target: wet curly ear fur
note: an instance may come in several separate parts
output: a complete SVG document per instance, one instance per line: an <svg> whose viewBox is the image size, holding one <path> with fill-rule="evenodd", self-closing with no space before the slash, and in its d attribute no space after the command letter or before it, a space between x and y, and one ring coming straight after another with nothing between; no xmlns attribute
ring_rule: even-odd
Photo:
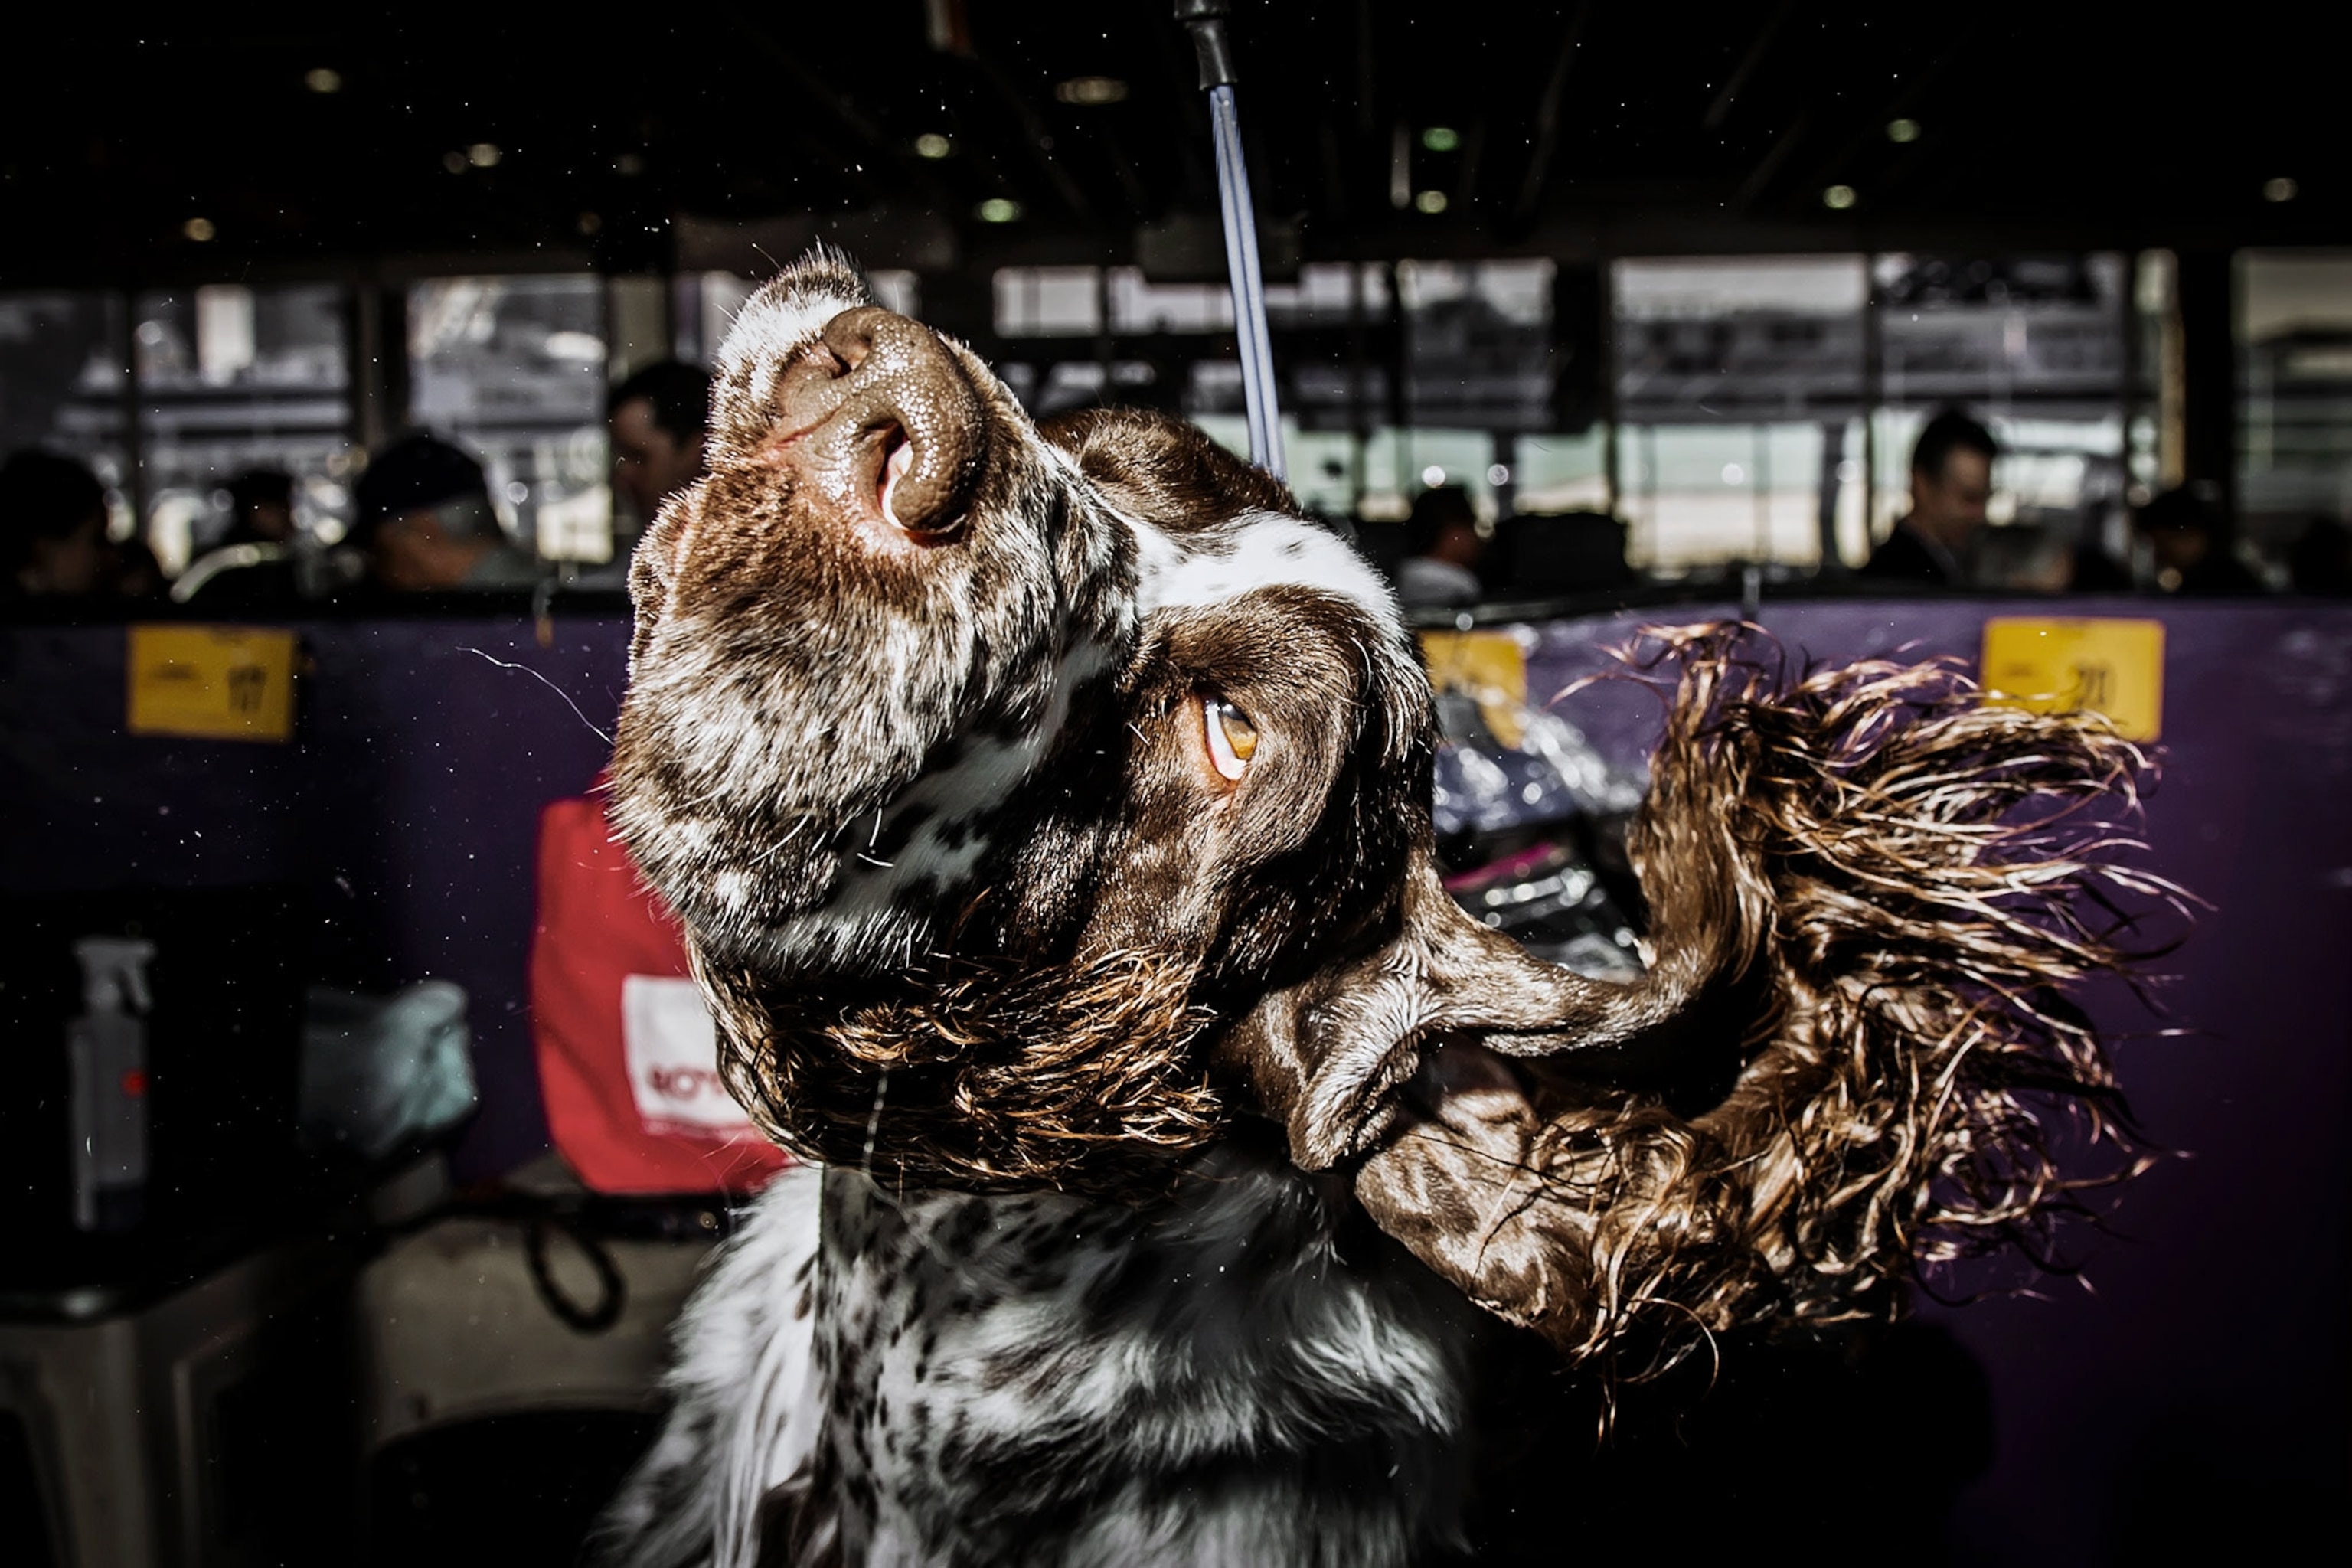
<svg viewBox="0 0 2352 1568"><path fill-rule="evenodd" d="M1689 940L1661 955L1643 980L1631 984L1592 980L1535 957L1517 942L1479 923L1444 892L1426 847L1413 854L1392 919L1355 961L1330 965L1262 999L1222 1043L1219 1059L1250 1081L1257 1102L1282 1117L1293 1161L1307 1170L1326 1170L1370 1148L1395 1130L1402 1110L1394 1093L1416 1076L1427 1051L1454 1036L1475 1037L1487 1049L1516 1057L1571 1053L1589 1073L1675 1069L1696 1056L1710 1028L1738 1027L1729 1007L1748 966L1728 946L1740 924L1723 911L1696 910L1682 925Z"/></svg>
<svg viewBox="0 0 2352 1568"><path fill-rule="evenodd" d="M1513 1058L1465 1040L1423 1054L1406 1094L1410 1118L1360 1164L1354 1190L1377 1223L1489 1310L1635 1375L1672 1363L1710 1331L1891 1315L1909 1270L2025 1240L2046 1257L2052 1228L2083 1189L2145 1165L2098 1037L2057 988L2148 955L2126 950L2118 899L2181 904L2178 889L2118 863L2115 808L2131 808L2146 757L2097 716L2039 716L1990 706L1950 668L1868 663L1789 679L1747 660L1738 629L1695 628L1662 635L1654 652L1680 662L1679 688L1631 846L1651 906L1657 965L1648 988L1713 998L1664 1035L1639 1019L1615 1031L1633 1055ZM2062 1175L2042 1115L2055 1105L2112 1151L2105 1171ZM1714 1054L1729 1057L1727 1086L1697 1109L1647 1078ZM1613 993L1621 1007L1638 1005L1643 986Z"/></svg>

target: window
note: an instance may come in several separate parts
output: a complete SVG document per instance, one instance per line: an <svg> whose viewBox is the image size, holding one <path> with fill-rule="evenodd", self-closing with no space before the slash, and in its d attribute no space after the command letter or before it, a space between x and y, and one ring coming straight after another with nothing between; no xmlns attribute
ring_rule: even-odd
<svg viewBox="0 0 2352 1568"><path fill-rule="evenodd" d="M1859 256L1624 259L1612 268L1613 330L1618 427L1615 488L1620 511L1632 526L1628 554L1636 564L1670 571L1743 560L1815 565L1828 550L1854 563L1865 552L1859 417L1864 404L1864 310L1867 290L1864 260Z"/></svg>
<svg viewBox="0 0 2352 1568"><path fill-rule="evenodd" d="M994 275L994 322L997 335L1007 338L1092 335L1102 330L1102 269L1093 267L1024 267L1002 268Z"/></svg>
<svg viewBox="0 0 2352 1568"><path fill-rule="evenodd" d="M483 458L493 499L512 535L551 559L607 560L612 547L604 403L609 378L672 352L704 358L754 285L725 272L662 279L582 275L449 277L414 283L393 310L405 310L406 350L359 365L352 348L357 307L370 303L344 283L220 284L138 291L26 291L0 294L0 451L45 447L87 461L108 488L116 538L143 532L167 571L178 572L229 526L226 483L247 468L278 468L294 478L297 525L330 544L347 531L361 468L358 409L385 384L407 388L407 404L388 423L431 428ZM915 307L915 275L884 270L870 275L882 301L903 310Z"/></svg>
<svg viewBox="0 0 2352 1568"><path fill-rule="evenodd" d="M488 468L492 499L512 537L550 559L602 562L612 555L612 533L605 426L606 331L604 289L593 276L484 276L438 279L412 284L406 297L410 421L472 449Z"/></svg>
<svg viewBox="0 0 2352 1568"><path fill-rule="evenodd" d="M2002 447L1989 530L1980 542L1979 577L1990 582L2032 583L2043 566L2079 542L2114 546L2130 483L2126 466L2124 411L2127 400L2126 336L2132 327L2124 257L2113 254L1970 259L1898 254L1875 258L1880 405L1874 416L1875 514L1882 533L1907 505L1910 450L1921 426L1942 405L1963 406L1987 424Z"/></svg>
<svg viewBox="0 0 2352 1568"><path fill-rule="evenodd" d="M2242 531L2252 545L2274 557L2287 552L2319 520L2352 520L2352 251L2255 252L2242 254L2238 266L2239 429L2238 485Z"/></svg>
<svg viewBox="0 0 2352 1568"><path fill-rule="evenodd" d="M1606 511L1612 497L1607 469L1607 439L1604 432L1594 427L1580 434L1520 435L1515 444L1516 463L1506 477L1514 484L1516 509L1530 514L1557 514L1574 511Z"/></svg>
<svg viewBox="0 0 2352 1568"><path fill-rule="evenodd" d="M1308 509L1380 522L1403 518L1419 491L1440 483L1465 488L1484 518L1510 509L1557 513L1606 506L1605 436L1594 424L1591 396L1580 400L1581 430L1563 430L1560 390L1568 359L1555 321L1563 269L1547 258L1470 261L1311 262L1265 286L1291 486ZM1234 301L1224 279L1155 278L1139 267L1003 268L992 277L992 326L1001 344L993 366L1017 398L1040 416L1103 401L1180 411L1235 452L1246 450L1242 376L1231 347Z"/></svg>
<svg viewBox="0 0 2352 1568"><path fill-rule="evenodd" d="M131 470L125 434L130 371L123 300L117 294L92 290L0 294L0 456L33 447L78 458L90 467L109 490L115 535L127 538L134 525L130 489Z"/></svg>
<svg viewBox="0 0 2352 1568"><path fill-rule="evenodd" d="M1549 360L1554 263L1541 259L1459 263L1402 260L1396 268L1404 333L1406 408L1412 425L1464 429L1543 429L1550 425L1552 380Z"/></svg>
<svg viewBox="0 0 2352 1568"><path fill-rule="evenodd" d="M1155 280L1138 266L1113 267L1020 267L1002 268L993 276L994 331L1000 338L1092 335L1104 328L1121 337L1162 334L1187 336L1230 333L1234 322L1231 285L1222 278L1206 280ZM1264 286L1269 326L1276 331L1346 326L1355 311L1383 319L1388 311L1387 268L1378 264L1308 263L1290 280L1270 280ZM1504 264L1549 268L1549 263Z"/></svg>
<svg viewBox="0 0 2352 1568"><path fill-rule="evenodd" d="M2123 256L2104 254L1978 258L1915 255L1625 259L1612 268L1617 428L1615 485L1636 563L1671 572L1751 560L1802 567L1832 560L1857 566L1907 506L1910 451L1921 426L1942 406L1958 405L1987 423L2003 448L1976 574L1981 582L2030 587L2055 580L2075 543L2116 544L2128 492L2126 411L2145 397L2130 369L2136 323Z"/></svg>
<svg viewBox="0 0 2352 1568"><path fill-rule="evenodd" d="M736 315L758 286L755 281L729 271L683 273L674 280L675 296L673 309L677 357L692 363L710 366Z"/></svg>
<svg viewBox="0 0 2352 1568"><path fill-rule="evenodd" d="M349 482L354 468L346 292L331 283L279 286L213 285L136 295L134 342L146 536L166 573L176 573L231 525L226 482L248 468L276 468L296 479L296 522L329 540L340 538L350 519Z"/></svg>

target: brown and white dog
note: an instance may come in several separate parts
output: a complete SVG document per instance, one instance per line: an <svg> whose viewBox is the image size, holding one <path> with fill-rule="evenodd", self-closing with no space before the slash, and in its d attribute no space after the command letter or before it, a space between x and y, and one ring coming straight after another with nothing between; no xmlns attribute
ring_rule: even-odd
<svg viewBox="0 0 2352 1568"><path fill-rule="evenodd" d="M1915 1261L2028 1223L2063 1190L2021 1089L2099 1110L2112 1088L2095 1038L2046 988L2120 959L2074 911L2095 880L2144 889L2065 808L2130 786L2139 757L2099 724L1985 709L1950 671L1874 666L1785 679L1742 659L1734 632L1670 634L1681 685L1633 846L1651 910L1648 973L1620 986L1545 965L1455 908L1432 864L1433 695L1383 582L1272 481L1171 419L1101 411L1040 428L963 347L873 305L853 269L821 255L787 270L745 307L720 356L705 480L667 505L632 564L636 630L613 775L613 821L686 925L734 1092L775 1138L813 1162L762 1196L686 1317L669 1426L606 1521L604 1557L627 1563L1407 1563L1461 1547L1472 1304L1541 1333L1570 1358L1649 1368L1709 1331L1893 1313Z"/></svg>

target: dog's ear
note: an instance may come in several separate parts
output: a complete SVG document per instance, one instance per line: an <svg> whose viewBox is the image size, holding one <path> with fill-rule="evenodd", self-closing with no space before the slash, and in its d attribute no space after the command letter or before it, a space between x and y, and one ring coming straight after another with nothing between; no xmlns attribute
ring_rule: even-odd
<svg viewBox="0 0 2352 1568"><path fill-rule="evenodd" d="M1736 1068L1744 1017L1753 1014L1750 943L1761 888L1715 853L1696 857L1705 874L1685 875L1683 864L1647 867L1654 927L1680 933L1636 982L1595 981L1543 961L1463 910L1444 890L1426 849L1415 852L1397 906L1360 957L1266 996L1223 1046L1224 1062L1247 1071L1258 1107L1285 1123L1294 1163L1317 1170L1356 1160L1354 1194L1378 1226L1487 1310L1572 1345L1590 1324L1596 1234L1605 1219L1607 1173L1583 1170L1584 1153L1563 1151L1561 1112L1591 1099L1648 1121L1638 1103L1657 1103L1663 1127L1675 1084L1724 1058Z"/></svg>
<svg viewBox="0 0 2352 1568"><path fill-rule="evenodd" d="M1595 980L1538 959L1515 941L1481 924L1446 895L1426 851L1415 851L1397 903L1361 956L1265 995L1223 1043L1221 1058L1247 1076L1260 1108L1285 1123L1293 1161L1305 1169L1322 1170L1367 1150L1397 1121L1403 1109L1396 1093L1420 1071L1423 1050L1450 1037L1465 1036L1507 1057L1572 1058L1608 1077L1638 1070L1644 1059L1673 1059L1690 1033L1704 1026L1709 996L1725 976L1724 956L1712 942L1697 942L1664 955L1643 980L1624 984ZM1701 915L1694 925L1720 926Z"/></svg>
<svg viewBox="0 0 2352 1568"><path fill-rule="evenodd" d="M2101 811L2130 794L2140 755L2095 716L2063 718L1989 707L1943 668L1869 664L1810 673L1794 682L1730 657L1735 632L1685 637L1683 679L1627 849L1641 878L1656 957L1642 981L1612 987L1561 974L1450 910L1424 864L1392 930L1341 987L1268 1016L1257 1035L1266 1090L1279 1090L1301 1161L1353 1159L1355 1196L1380 1227L1491 1311L1540 1331L1572 1356L1608 1354L1631 1372L1668 1364L1706 1334L1745 1325L1838 1321L1893 1310L1923 1241L1951 1258L2024 1237L2042 1247L2074 1189L2130 1172L2064 1177L2044 1141L2053 1101L2077 1109L2095 1135L2120 1126L2120 1099L2089 1020L2054 990L2133 959L2116 933L2137 929L2112 900L2176 890L2110 858L2123 840Z"/></svg>
<svg viewBox="0 0 2352 1568"><path fill-rule="evenodd" d="M1457 1042L1427 1053L1404 1093L1412 1119L1363 1161L1355 1176L1354 1195L1377 1226L1480 1306L1514 1323L1548 1332L1566 1347L1590 1314L1592 1264L1604 1205L1561 1185L1546 1155L1544 1120L1511 1066L1475 1045Z"/></svg>

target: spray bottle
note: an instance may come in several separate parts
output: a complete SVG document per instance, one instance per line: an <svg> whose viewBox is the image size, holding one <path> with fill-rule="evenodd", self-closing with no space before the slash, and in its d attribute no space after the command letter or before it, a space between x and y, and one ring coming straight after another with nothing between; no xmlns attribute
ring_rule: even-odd
<svg viewBox="0 0 2352 1568"><path fill-rule="evenodd" d="M155 955L155 944L144 939L95 936L76 941L73 951L82 968L85 1010L68 1024L68 1047L72 1075L71 1119L74 1224L84 1232L131 1229L142 1218L148 1167L148 1060L146 1015L152 1009L146 967Z"/></svg>

